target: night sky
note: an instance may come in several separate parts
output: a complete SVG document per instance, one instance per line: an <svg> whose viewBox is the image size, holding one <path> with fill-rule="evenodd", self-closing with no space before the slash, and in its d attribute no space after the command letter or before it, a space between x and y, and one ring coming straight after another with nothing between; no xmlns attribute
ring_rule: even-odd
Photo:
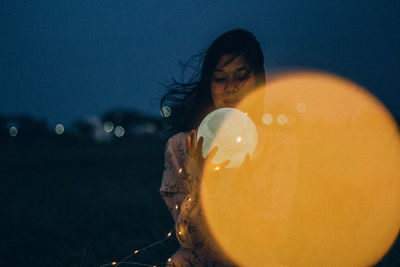
<svg viewBox="0 0 400 267"><path fill-rule="evenodd" d="M59 123L69 124L75 120L92 115L100 116L104 112L114 108L127 108L159 116L159 100L166 90L159 84L168 82L172 76L179 77L180 71L179 63L207 48L216 37L231 28L244 28L253 32L261 43L264 52L267 72L291 68L308 68L328 71L341 75L366 87L382 101L394 115L400 116L399 98L400 71L400 1L394 0L376 1L299 1L295 0L279 1L139 1L135 0L85 1L57 1L53 0L25 1L8 0L0 2L0 115L27 114L47 121L50 126Z"/></svg>

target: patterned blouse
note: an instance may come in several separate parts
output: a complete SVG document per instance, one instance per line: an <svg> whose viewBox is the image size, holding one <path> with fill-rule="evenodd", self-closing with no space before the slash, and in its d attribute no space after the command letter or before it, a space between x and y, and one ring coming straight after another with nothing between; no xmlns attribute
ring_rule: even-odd
<svg viewBox="0 0 400 267"><path fill-rule="evenodd" d="M168 140L165 151L165 163L163 176L160 193L170 211L175 223L176 235L181 247L171 258L167 265L172 266L235 266L227 260L223 258L221 252L207 233L205 229L205 221L200 207L199 200L196 196L195 192L191 192L191 186L185 174L185 165L189 156L188 150L186 146L186 138L190 132L182 132L173 136Z"/></svg>

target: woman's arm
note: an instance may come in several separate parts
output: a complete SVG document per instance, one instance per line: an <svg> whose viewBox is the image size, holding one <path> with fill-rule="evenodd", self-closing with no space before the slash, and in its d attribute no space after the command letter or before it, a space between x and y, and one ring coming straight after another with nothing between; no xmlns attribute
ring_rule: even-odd
<svg viewBox="0 0 400 267"><path fill-rule="evenodd" d="M199 196L202 176L205 163L207 161L207 166L212 167L210 162L217 152L218 148L213 149L205 159L202 154L202 148L203 138L201 137L197 143L196 132L193 130L189 135L181 133L170 138L166 146L165 155L165 163L162 186L160 192L170 211L176 225L176 232L177 238L183 247L190 248L197 248L201 247L205 238L208 234L205 221L202 213ZM230 162L227 161L219 165L222 170Z"/></svg>
<svg viewBox="0 0 400 267"><path fill-rule="evenodd" d="M173 218L175 223L180 212L180 207L183 201L186 196L190 191L189 187L186 181L183 166L184 162L183 158L185 153L184 148L182 144L182 140L185 140L183 133L181 133L170 138L167 143L165 151L165 160L163 176L160 191L160 193L164 200Z"/></svg>

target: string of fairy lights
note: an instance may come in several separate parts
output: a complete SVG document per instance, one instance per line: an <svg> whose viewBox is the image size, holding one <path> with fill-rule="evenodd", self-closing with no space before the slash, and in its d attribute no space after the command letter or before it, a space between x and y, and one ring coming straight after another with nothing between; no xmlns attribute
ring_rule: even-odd
<svg viewBox="0 0 400 267"><path fill-rule="evenodd" d="M162 266L166 266L173 260L170 258L168 258L167 263L163 262L158 262L159 265L143 263L136 262L132 261L127 261L131 258L138 254L155 246L163 243L170 238L175 230L178 223L176 221L172 229L168 232L164 238L159 240L140 249L135 250L130 254L118 262L116 261L98 266L101 267L114 266L118 266L122 264L134 265L139 266L148 266L155 267ZM180 168L177 171L178 175L181 175L184 169ZM179 208L178 202L175 206L175 210L179 210L180 206ZM181 235L184 233L180 230L177 234ZM193 198L189 198L188 201L191 202Z"/></svg>
<svg viewBox="0 0 400 267"><path fill-rule="evenodd" d="M153 267L162 266L167 266L169 262L173 262L171 258L168 258L167 263L163 262L159 265L149 264L130 261L127 260L129 259L143 251L147 250L155 246L163 243L172 236L172 234L175 230L178 223L178 221L176 221L173 227L164 238L144 247L136 250L118 262L116 261L109 263L101 265L100 267L114 266L118 266L122 264L125 264L141 266L149 266ZM179 168L177 171L179 177L183 172L183 168ZM177 234L181 236L185 234L183 230L179 230ZM236 142L240 143L242 138L239 135L236 140ZM221 167L217 165L213 170L215 171L219 171ZM179 208L178 202L175 206L175 208L178 212ZM190 196L187 201L192 202L192 198Z"/></svg>
<svg viewBox="0 0 400 267"><path fill-rule="evenodd" d="M141 266L148 266L155 267L160 266L164 266L168 265L164 262L161 263L161 265L149 264L130 261L127 260L138 254L155 246L163 243L173 235L171 234L175 231L176 223L175 224L173 228L172 228L164 238L144 247L140 249L138 249L134 251L130 254L118 262L116 261L109 263L101 265L100 267L114 266L118 266L122 264L134 265ZM171 262L172 260L170 257L167 262Z"/></svg>
<svg viewBox="0 0 400 267"><path fill-rule="evenodd" d="M130 261L126 261L135 255L139 254L141 252L151 248L155 246L164 242L171 237L173 232L174 232L174 229L172 229L167 235L166 237L151 244L140 249L136 250L129 255L124 258L120 261L118 262L114 261L114 262L101 265L100 267L113 266L118 266L121 264L125 264L141 266L146 266L157 267L157 265L152 264L148 264ZM166 266L165 262L164 264L163 262L161 266ZM169 263L171 260L171 258L169 258L168 261Z"/></svg>

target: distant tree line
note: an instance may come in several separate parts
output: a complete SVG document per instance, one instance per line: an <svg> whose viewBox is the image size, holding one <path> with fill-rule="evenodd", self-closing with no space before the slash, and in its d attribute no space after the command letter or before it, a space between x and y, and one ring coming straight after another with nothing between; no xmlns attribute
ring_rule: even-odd
<svg viewBox="0 0 400 267"><path fill-rule="evenodd" d="M59 124L50 127L44 120L40 120L28 115L0 116L0 143L20 143L41 142L39 143L54 142L68 143L75 142L102 143L131 142L167 139L171 134L166 123L162 119L135 111L127 110L112 110L99 117L94 116L76 121L70 126Z"/></svg>

